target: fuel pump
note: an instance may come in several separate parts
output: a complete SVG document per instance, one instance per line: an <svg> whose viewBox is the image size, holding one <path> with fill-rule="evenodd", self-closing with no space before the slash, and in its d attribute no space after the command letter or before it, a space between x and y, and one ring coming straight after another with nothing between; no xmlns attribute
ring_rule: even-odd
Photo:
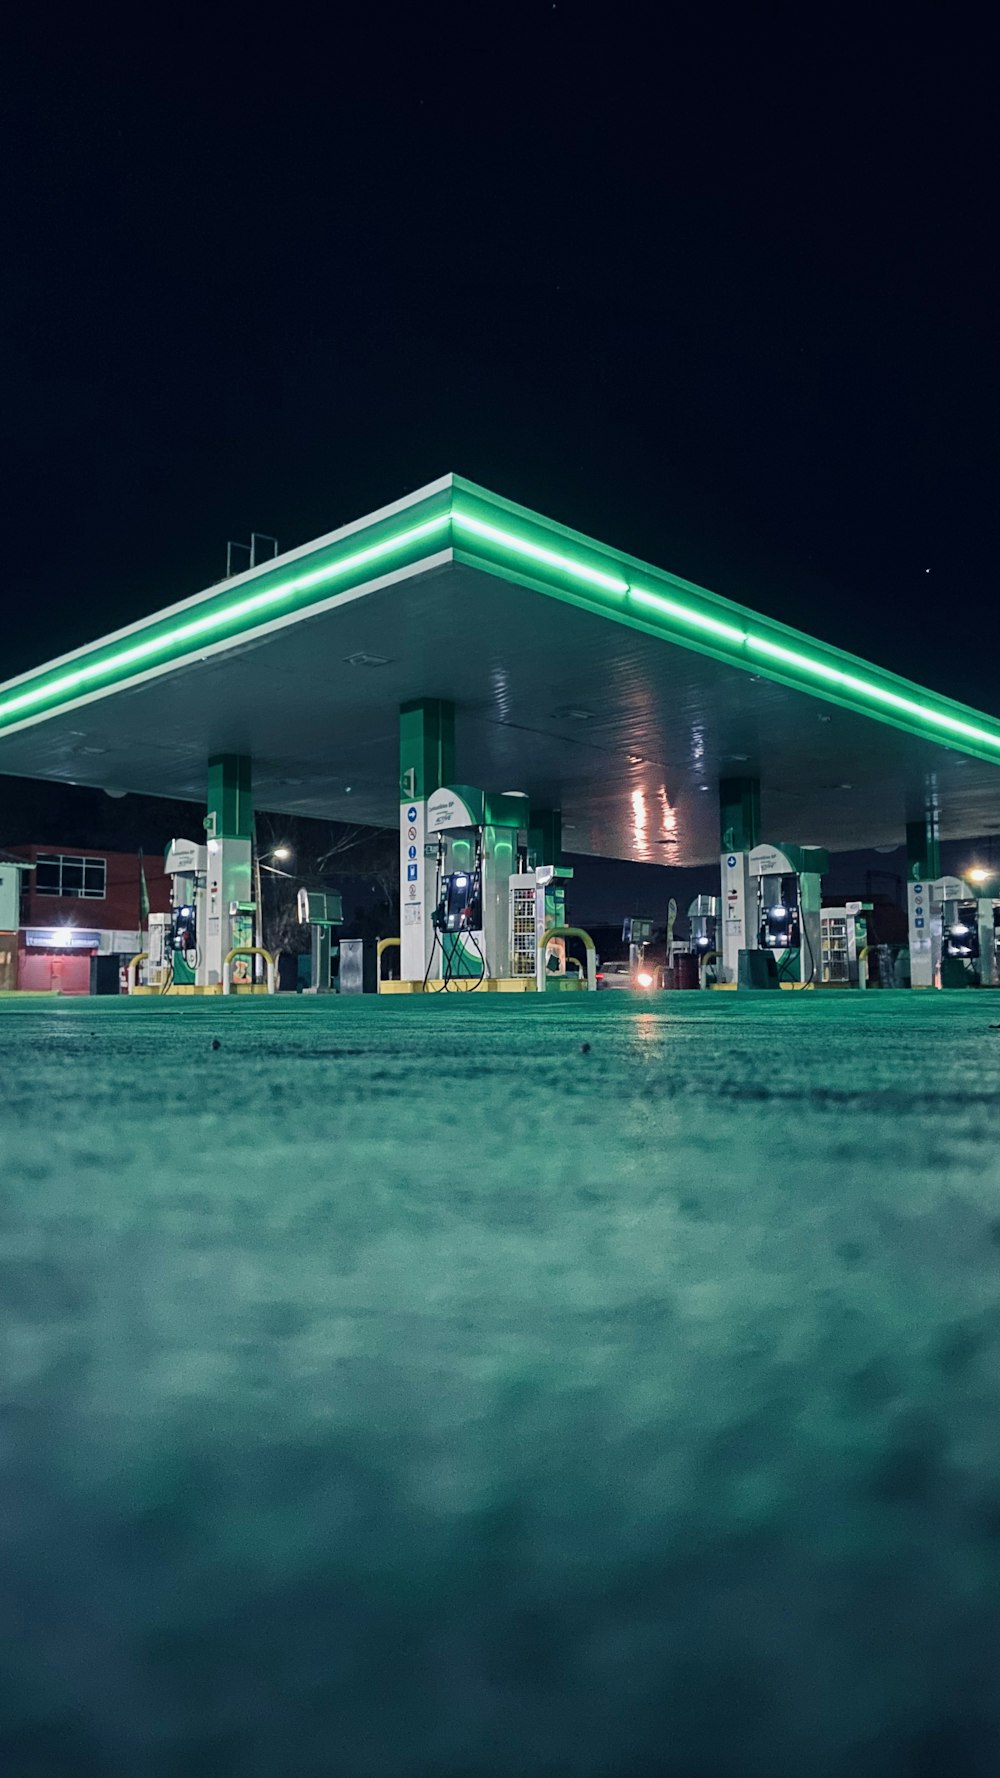
<svg viewBox="0 0 1000 1778"><path fill-rule="evenodd" d="M701 893L691 903L688 910L690 926L690 950L697 959L699 986L704 987L715 978L715 968L717 953L717 937L719 917L719 898Z"/></svg>
<svg viewBox="0 0 1000 1778"><path fill-rule="evenodd" d="M447 985L457 976L484 980L490 973L485 951L482 885L483 831L481 827L475 829L474 851L471 864L464 870L448 870L445 863L452 863L443 833L438 836L435 903L430 916L441 953L441 979Z"/></svg>
<svg viewBox="0 0 1000 1778"><path fill-rule="evenodd" d="M908 884L911 985L917 987L934 986L944 988L999 985L1000 981L1000 899L978 893L976 887L955 876Z"/></svg>
<svg viewBox="0 0 1000 1778"><path fill-rule="evenodd" d="M780 846L758 845L749 853L749 877L757 883L756 948L774 956L779 981L805 986L821 980L821 878L828 866L828 854L821 848L784 844Z"/></svg>
<svg viewBox="0 0 1000 1778"><path fill-rule="evenodd" d="M991 986L999 983L998 949L1000 945L1000 899L978 895L974 887L959 878L950 876L907 883L907 894L911 985L915 988L938 987Z"/></svg>
<svg viewBox="0 0 1000 1778"><path fill-rule="evenodd" d="M172 840L166 851L164 867L171 880L171 910L168 927L162 940L163 987L192 985L198 982L207 871L207 846L181 839ZM150 936L152 942L152 918Z"/></svg>
<svg viewBox="0 0 1000 1778"><path fill-rule="evenodd" d="M426 833L437 840L432 950L424 985L433 981L446 988L461 984L475 988L490 978L510 977L510 883L518 859L518 836L525 810L524 799L512 796L489 796L470 786L443 786L433 793L426 805Z"/></svg>
<svg viewBox="0 0 1000 1778"><path fill-rule="evenodd" d="M941 966L941 987L980 985L983 962L977 900L966 895L945 899L942 904Z"/></svg>
<svg viewBox="0 0 1000 1778"><path fill-rule="evenodd" d="M197 920L193 902L173 907L170 934L170 946L173 953L175 977L180 968L190 972L190 979L194 980L197 954Z"/></svg>

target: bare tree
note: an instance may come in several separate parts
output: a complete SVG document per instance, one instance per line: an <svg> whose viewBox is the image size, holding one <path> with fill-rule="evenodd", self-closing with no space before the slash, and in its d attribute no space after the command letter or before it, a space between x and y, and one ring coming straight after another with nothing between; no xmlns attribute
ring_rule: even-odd
<svg viewBox="0 0 1000 1778"><path fill-rule="evenodd" d="M309 949L309 930L298 923L297 898L299 888L321 890L330 886L330 878L366 880L375 884L383 900L391 909L398 901L398 839L394 830L374 829L359 825L280 816L263 811L256 816L256 841L260 872L264 943L271 952L296 954ZM275 858L275 852L290 852L290 858Z"/></svg>

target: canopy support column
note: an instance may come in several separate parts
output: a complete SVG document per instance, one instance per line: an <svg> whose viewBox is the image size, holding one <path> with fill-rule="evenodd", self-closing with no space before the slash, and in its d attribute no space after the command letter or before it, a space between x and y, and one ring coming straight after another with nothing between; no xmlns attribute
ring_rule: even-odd
<svg viewBox="0 0 1000 1778"><path fill-rule="evenodd" d="M249 755L219 754L208 760L206 833L207 865L203 921L204 931L198 935L199 962L198 977L200 985L222 987L224 959L233 947L255 945L255 906L253 892L252 843L253 826L252 763ZM232 983L252 982L253 958L243 956L233 959Z"/></svg>

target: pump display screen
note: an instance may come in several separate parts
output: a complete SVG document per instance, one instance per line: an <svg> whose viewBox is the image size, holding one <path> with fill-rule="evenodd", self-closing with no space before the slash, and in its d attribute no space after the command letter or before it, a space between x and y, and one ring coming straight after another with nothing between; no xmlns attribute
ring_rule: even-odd
<svg viewBox="0 0 1000 1778"><path fill-rule="evenodd" d="M194 906L186 905L174 909L172 921L171 940L172 949L183 951L196 947L196 924Z"/></svg>
<svg viewBox="0 0 1000 1778"><path fill-rule="evenodd" d="M438 909L440 929L447 932L455 932L464 928L479 929L482 923L479 890L479 881L477 873L457 872L443 878L441 901Z"/></svg>
<svg viewBox="0 0 1000 1778"><path fill-rule="evenodd" d="M976 902L961 902L956 907L954 920L944 928L944 951L947 956L975 959L979 957L980 949Z"/></svg>
<svg viewBox="0 0 1000 1778"><path fill-rule="evenodd" d="M761 948L775 950L794 950L799 948L801 940L797 879L793 874L779 878L764 878L769 891L768 900L762 899L759 943Z"/></svg>

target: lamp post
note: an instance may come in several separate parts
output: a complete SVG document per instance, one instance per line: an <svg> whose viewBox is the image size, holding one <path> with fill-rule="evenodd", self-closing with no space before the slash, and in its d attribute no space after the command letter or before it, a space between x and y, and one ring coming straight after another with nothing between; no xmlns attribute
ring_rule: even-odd
<svg viewBox="0 0 1000 1778"><path fill-rule="evenodd" d="M273 874L284 876L290 876L288 872L276 868L268 860L287 862L294 856L292 850L288 845L280 844L262 854L255 848L254 855L255 895L256 910L255 923L256 933L255 942L258 947L263 947L264 941L262 890L262 866ZM259 965L263 961L255 958L255 963Z"/></svg>

